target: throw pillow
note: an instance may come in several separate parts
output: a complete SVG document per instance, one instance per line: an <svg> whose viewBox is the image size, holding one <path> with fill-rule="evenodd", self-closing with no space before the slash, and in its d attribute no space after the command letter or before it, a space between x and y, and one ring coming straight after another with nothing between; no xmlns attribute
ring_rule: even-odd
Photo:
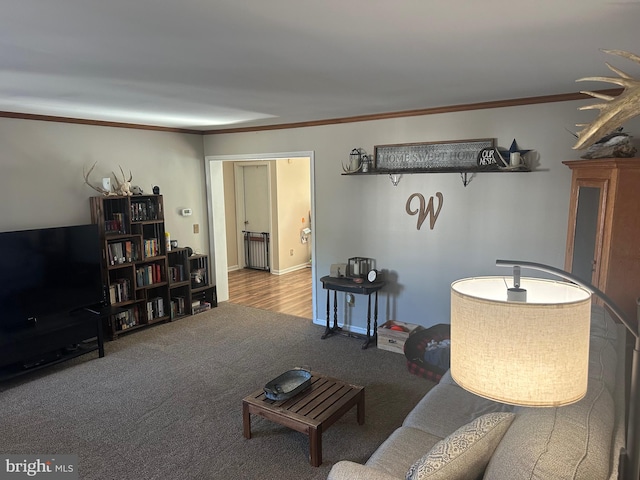
<svg viewBox="0 0 640 480"><path fill-rule="evenodd" d="M483 415L466 425L458 429L450 435L433 446L430 452L417 461L409 470L406 475L406 480L435 480L439 479L454 480L465 480L479 477L486 467L494 451L513 420L515 413L497 412Z"/></svg>

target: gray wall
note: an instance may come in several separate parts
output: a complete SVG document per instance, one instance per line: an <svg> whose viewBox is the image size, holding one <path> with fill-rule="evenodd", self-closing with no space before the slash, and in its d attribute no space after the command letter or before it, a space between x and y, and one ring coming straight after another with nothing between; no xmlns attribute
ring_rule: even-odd
<svg viewBox="0 0 640 480"><path fill-rule="evenodd" d="M428 326L449 320L449 287L452 281L468 276L505 274L493 265L497 258L526 259L563 268L571 175L563 160L578 159L580 154L570 149L576 139L566 130L576 131L575 123L595 119L595 112L577 112L584 101L558 103L454 113L295 129L205 136L205 155L233 155L301 151L314 151L315 205L315 239L314 280L316 289L315 322L322 323L325 318L325 294L318 278L327 274L332 263L346 262L350 256L375 257L379 268L388 269L393 283L381 294L379 323L392 319ZM531 173L478 173L465 189L458 174L425 174L405 175L396 188L384 175L347 177L342 175L342 161L346 162L351 148L360 147L373 154L374 145L496 137L499 146L508 148L515 137L521 148L534 149L535 171ZM433 231L427 219L419 231L416 227L416 217L406 214L405 205L410 195L420 193L427 199L440 191L445 199ZM357 332L366 325L366 307L364 297L358 297L354 308L345 307L341 295L339 311ZM640 123L629 122L627 131L637 133Z"/></svg>
<svg viewBox="0 0 640 480"><path fill-rule="evenodd" d="M99 162L91 176L92 184L100 186L102 177L111 175L112 170L120 175L119 166L133 175L133 184L141 186L146 193L151 193L152 185L159 185L164 198L166 228L174 239L203 253L208 251L207 219L202 136L195 135L95 126L0 118L0 231L4 231L90 223L89 197L98 194L84 183L83 168L89 169L94 162ZM185 207L194 209L191 217L180 217L178 210ZM200 234L193 234L193 223L200 224Z"/></svg>
<svg viewBox="0 0 640 480"><path fill-rule="evenodd" d="M592 120L596 113L576 111L584 102L558 103L285 130L205 136L160 132L0 118L0 231L84 223L90 222L88 198L96 193L83 183L82 170L99 161L92 177L96 183L120 166L133 172L133 181L148 192L153 184L159 184L165 200L167 231L183 245L190 245L197 251L208 252L204 156L303 151L314 151L315 240L314 281L316 289L315 322L322 323L325 317L325 297L318 278L328 273L330 265L356 255L376 258L379 267L390 271L394 282L381 296L380 322L390 318L426 325L449 321L449 284L460 277L505 273L494 267L495 258L520 258L563 267L569 196L570 172L561 161L580 157L572 148L574 123ZM533 173L488 173L475 175L468 187L463 187L458 174L405 175L395 188L385 176L344 177L341 165L353 147L361 147L373 154L373 145L496 137L500 146L508 147L514 137L522 148L535 149L538 160ZM445 201L433 231L426 220L421 230L416 230L416 217L405 213L405 204L410 194L421 193L427 198L441 191ZM339 307L355 330L365 327L365 298L357 297L355 308ZM640 122L637 118L627 124L625 130L638 137ZM176 211L184 207L193 208L193 217L180 217ZM200 234L192 234L193 223L201 224Z"/></svg>

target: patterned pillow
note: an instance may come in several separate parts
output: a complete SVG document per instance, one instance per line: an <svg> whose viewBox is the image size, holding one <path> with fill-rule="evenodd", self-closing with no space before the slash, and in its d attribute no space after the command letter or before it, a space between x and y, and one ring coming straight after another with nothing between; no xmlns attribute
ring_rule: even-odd
<svg viewBox="0 0 640 480"><path fill-rule="evenodd" d="M515 413L497 412L483 415L466 425L461 427L450 435L433 446L430 452L417 461L409 470L406 475L406 480L435 480L439 479L454 480L462 480L476 478L480 476L486 467L495 449L515 417Z"/></svg>

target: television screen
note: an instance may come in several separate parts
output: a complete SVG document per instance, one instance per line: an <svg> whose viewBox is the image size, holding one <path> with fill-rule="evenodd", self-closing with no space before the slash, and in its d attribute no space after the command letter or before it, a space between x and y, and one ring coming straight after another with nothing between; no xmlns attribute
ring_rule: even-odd
<svg viewBox="0 0 640 480"><path fill-rule="evenodd" d="M101 252L97 225L73 226L9 232L0 233L0 329L10 329L27 325L35 319L39 321L51 315L67 314L73 310L86 306L100 304L103 300L103 290L101 272Z"/></svg>

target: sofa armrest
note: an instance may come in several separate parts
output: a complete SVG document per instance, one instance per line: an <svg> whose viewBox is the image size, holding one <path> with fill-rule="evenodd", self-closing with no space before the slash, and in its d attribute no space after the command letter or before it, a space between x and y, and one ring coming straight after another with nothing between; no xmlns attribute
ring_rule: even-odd
<svg viewBox="0 0 640 480"><path fill-rule="evenodd" d="M339 461L334 465L329 473L327 480L399 480L398 478L390 475L382 471L356 463L348 461Z"/></svg>

